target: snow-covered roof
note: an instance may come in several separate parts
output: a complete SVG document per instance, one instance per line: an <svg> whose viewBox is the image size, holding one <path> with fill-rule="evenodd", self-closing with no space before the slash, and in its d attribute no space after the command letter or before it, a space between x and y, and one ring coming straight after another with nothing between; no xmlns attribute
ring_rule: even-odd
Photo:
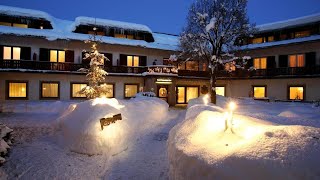
<svg viewBox="0 0 320 180"><path fill-rule="evenodd" d="M80 16L75 19L73 30L75 30L77 26L82 25L92 25L103 26L120 28L133 30L149 32L152 33L151 29L145 25L133 23L124 22L97 18Z"/></svg>
<svg viewBox="0 0 320 180"><path fill-rule="evenodd" d="M256 44L252 44L241 46L242 51L243 50L256 49L261 48L265 48L275 46L285 45L289 44L300 43L309 41L313 41L320 40L320 35L315 35L313 36L306 37L300 38L298 38L287 40L278 41L270 42Z"/></svg>
<svg viewBox="0 0 320 180"><path fill-rule="evenodd" d="M258 25L257 28L259 32L265 32L269 31L278 30L282 29L295 27L309 24L317 22L320 22L320 13L316 13L318 14L315 14L307 16L297 18L285 20L286 21L280 21L266 24Z"/></svg>
<svg viewBox="0 0 320 180"><path fill-rule="evenodd" d="M86 34L74 33L73 31L77 25L91 24L95 24L105 26L109 26L134 30L150 32L153 36L155 40L154 42L147 42L143 40L138 40L124 39L106 36L101 36L102 43L110 44L132 46L137 46L147 48L176 51L178 48L179 41L177 36L170 35L166 34L156 33L152 33L151 29L144 25L142 25L131 23L115 21L103 19L98 19L86 17L78 17L75 21L71 21L59 19L52 16L46 13L41 11L5 6L0 5L0 13L10 15L17 16L21 16L35 18L40 18L48 20L52 24L53 29L41 29L23 28L4 26L0 26L0 34L23 36L29 36L40 37L45 38L51 41L60 39L69 40L78 40L83 41L89 39L90 35Z"/></svg>

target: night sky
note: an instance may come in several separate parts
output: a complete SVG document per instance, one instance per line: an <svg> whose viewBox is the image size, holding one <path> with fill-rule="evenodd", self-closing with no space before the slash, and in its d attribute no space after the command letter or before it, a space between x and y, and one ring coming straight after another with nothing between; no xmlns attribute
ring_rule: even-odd
<svg viewBox="0 0 320 180"><path fill-rule="evenodd" d="M162 32L174 34L179 34L179 33L184 25L188 9L193 0L106 0L102 1L94 0L84 1L88 3L83 3L82 1L68 0L1 0L0 5L6 5L41 10L61 19L74 20L75 17L80 16L86 16L138 23L144 24L150 27L155 32ZM257 25L277 21L308 15L316 13L320 13L320 0L249 0L248 7L248 12L250 19L250 21L256 23Z"/></svg>

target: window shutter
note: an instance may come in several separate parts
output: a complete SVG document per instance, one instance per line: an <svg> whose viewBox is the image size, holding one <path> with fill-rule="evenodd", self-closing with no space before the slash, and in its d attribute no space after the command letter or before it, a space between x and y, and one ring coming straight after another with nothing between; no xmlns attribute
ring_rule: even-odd
<svg viewBox="0 0 320 180"><path fill-rule="evenodd" d="M113 60L113 57L111 53L104 53L104 54L107 59L105 59L104 64L104 65L108 67L112 67L113 63L112 64Z"/></svg>
<svg viewBox="0 0 320 180"><path fill-rule="evenodd" d="M66 50L65 53L65 62L75 63L74 62L74 51L70 50Z"/></svg>
<svg viewBox="0 0 320 180"><path fill-rule="evenodd" d="M3 45L0 45L0 59L3 59Z"/></svg>
<svg viewBox="0 0 320 180"><path fill-rule="evenodd" d="M279 67L288 67L288 55L280 55L279 58Z"/></svg>
<svg viewBox="0 0 320 180"><path fill-rule="evenodd" d="M31 60L31 47L21 47L21 60Z"/></svg>
<svg viewBox="0 0 320 180"><path fill-rule="evenodd" d="M310 53L306 53L306 67L311 67L316 65L316 52L308 52Z"/></svg>
<svg viewBox="0 0 320 180"><path fill-rule="evenodd" d="M139 59L139 66L146 66L147 65L147 61L146 63L147 60L147 57L145 56L140 56Z"/></svg>
<svg viewBox="0 0 320 180"><path fill-rule="evenodd" d="M267 57L267 69L271 69L276 68L275 56L271 56Z"/></svg>
<svg viewBox="0 0 320 180"><path fill-rule="evenodd" d="M123 66L127 66L127 55L120 54L120 65Z"/></svg>
<svg viewBox="0 0 320 180"><path fill-rule="evenodd" d="M41 48L40 49L39 61L49 61L49 49Z"/></svg>
<svg viewBox="0 0 320 180"><path fill-rule="evenodd" d="M253 67L253 59L251 58L247 60L246 69L248 69L252 67Z"/></svg>

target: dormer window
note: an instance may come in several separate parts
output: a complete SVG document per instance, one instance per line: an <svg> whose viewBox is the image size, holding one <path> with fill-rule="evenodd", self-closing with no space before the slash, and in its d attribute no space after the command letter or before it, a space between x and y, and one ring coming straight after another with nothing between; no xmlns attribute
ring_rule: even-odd
<svg viewBox="0 0 320 180"><path fill-rule="evenodd" d="M311 32L310 34L310 31L306 30L307 31L303 31L295 32L295 38L299 38L303 37L310 36Z"/></svg>
<svg viewBox="0 0 320 180"><path fill-rule="evenodd" d="M45 19L28 17L3 15L0 15L0 26L8 26L21 28L25 28L44 29L52 29L51 23L47 20Z"/></svg>
<svg viewBox="0 0 320 180"><path fill-rule="evenodd" d="M263 43L264 42L264 38L262 37L258 37L260 38L254 38L252 39L252 43L255 44Z"/></svg>
<svg viewBox="0 0 320 180"><path fill-rule="evenodd" d="M0 22L0 25L5 26L9 26L23 28L28 28L28 25L26 24L14 23L4 22Z"/></svg>

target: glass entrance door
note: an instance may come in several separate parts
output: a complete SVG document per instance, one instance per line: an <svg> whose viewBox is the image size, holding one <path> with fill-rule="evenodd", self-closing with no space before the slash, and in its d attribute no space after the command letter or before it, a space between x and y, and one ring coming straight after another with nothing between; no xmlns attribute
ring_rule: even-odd
<svg viewBox="0 0 320 180"><path fill-rule="evenodd" d="M158 92L157 90L158 94L157 94L159 98L166 101L167 103L168 99L168 85L158 85Z"/></svg>

